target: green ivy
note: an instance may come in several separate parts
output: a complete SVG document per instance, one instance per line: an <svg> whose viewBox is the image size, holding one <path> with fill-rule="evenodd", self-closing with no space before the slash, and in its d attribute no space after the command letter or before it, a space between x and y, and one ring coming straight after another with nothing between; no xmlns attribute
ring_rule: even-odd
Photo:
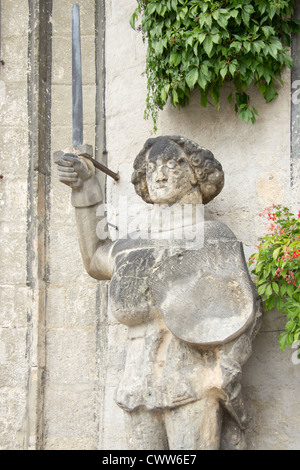
<svg viewBox="0 0 300 470"><path fill-rule="evenodd" d="M142 31L144 41L148 43L146 66L148 85L145 118L152 116L155 130L158 112L163 109L169 96L174 107L180 108L188 104L192 89L198 88L201 92L201 105L205 107L210 104L220 107L220 90L226 81L233 81L234 87L228 98L241 120L254 123L259 112L250 104L250 98L247 90L249 86L254 84L268 103L277 97L277 80L282 84L282 72L285 66L292 68L294 62L289 54L290 34L300 32L300 22L293 18L294 0L230 0L224 1L200 0L137 0L138 5L129 22L133 28ZM135 25L138 19L142 20L140 25Z"/></svg>

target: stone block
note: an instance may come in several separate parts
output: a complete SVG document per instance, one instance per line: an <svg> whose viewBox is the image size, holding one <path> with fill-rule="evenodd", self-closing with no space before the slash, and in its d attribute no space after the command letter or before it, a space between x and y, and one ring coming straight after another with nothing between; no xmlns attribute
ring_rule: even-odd
<svg viewBox="0 0 300 470"><path fill-rule="evenodd" d="M7 39L16 36L22 36L25 43L27 39L28 31L28 21L25 21L25 18L28 19L28 3L21 0L7 0L2 4L1 19L1 33L2 39Z"/></svg>
<svg viewBox="0 0 300 470"><path fill-rule="evenodd" d="M28 122L27 105L27 90L17 84L11 83L6 83L6 102L1 107L0 119L0 123L1 127L12 127L16 129L27 127Z"/></svg>
<svg viewBox="0 0 300 470"><path fill-rule="evenodd" d="M1 224L1 244L3 248L1 251L0 268L2 284L25 285L26 281L26 272L27 268L26 261L26 233L19 232L12 229L9 234L9 240L3 229L3 224Z"/></svg>
<svg viewBox="0 0 300 470"><path fill-rule="evenodd" d="M112 0L108 2L106 9L108 20L108 24L115 25L119 23L126 23L125 18L130 18L136 7L136 3L135 0L131 0L124 2L120 3L116 0Z"/></svg>
<svg viewBox="0 0 300 470"><path fill-rule="evenodd" d="M2 328L25 328L27 325L27 302L28 288L24 286L12 285L0 285L0 303L1 307L0 312L0 324Z"/></svg>
<svg viewBox="0 0 300 470"><path fill-rule="evenodd" d="M1 45L1 59L5 61L5 65L1 67L1 78L6 84L15 83L26 83L28 70L27 71L28 63L28 46L27 41L24 40L24 35L15 36L3 41Z"/></svg>
<svg viewBox="0 0 300 470"><path fill-rule="evenodd" d="M50 285L47 294L47 311L48 309L47 318L47 327L52 329L55 328L60 328L64 327L64 316L66 307L65 298L65 286L58 287L54 285Z"/></svg>
<svg viewBox="0 0 300 470"><path fill-rule="evenodd" d="M24 434L23 427L26 420L26 415L27 409L26 405L27 401L27 392L25 388L18 388L0 387L0 433L1 437L0 448L2 450L24 450Z"/></svg>
<svg viewBox="0 0 300 470"><path fill-rule="evenodd" d="M132 29L129 23L130 15L127 22L108 25L106 32L106 53L109 69L109 73L112 73L112 71L122 73L127 69L132 68L136 66L135 48L136 48L136 34ZM131 76L135 76L133 72Z"/></svg>
<svg viewBox="0 0 300 470"><path fill-rule="evenodd" d="M81 437L67 437L53 438L47 437L46 439L45 446L44 450L53 451L62 451L66 450L73 451L82 451L97 450L97 435L92 439L91 436Z"/></svg>
<svg viewBox="0 0 300 470"><path fill-rule="evenodd" d="M98 307L96 298L97 294L97 281L91 280L90 284L80 285L72 285L66 288L65 294L66 298L66 306L64 310L64 322L67 327L78 327L89 326L96 330L97 318L99 313L97 310Z"/></svg>
<svg viewBox="0 0 300 470"><path fill-rule="evenodd" d="M71 85L54 85L53 88L52 117L53 121L58 125L65 125L67 122L71 127L72 121L72 94ZM95 86L91 85L87 85L83 87L83 105L84 125L94 127L95 121ZM71 140L67 144L68 147L73 144Z"/></svg>
<svg viewBox="0 0 300 470"><path fill-rule="evenodd" d="M128 450L127 444L125 438L126 434L125 429L124 414L122 410L117 406L114 400L115 391L115 387L110 386L108 385L105 389L105 405L103 423L103 429L104 431L101 437L101 449L110 450ZM118 432L116 432L116 421L118 424Z"/></svg>
<svg viewBox="0 0 300 470"><path fill-rule="evenodd" d="M53 5L53 14L52 18L53 32L54 36L61 34L71 37L71 33L72 23L71 19L72 17L72 7L74 3L73 0L54 0ZM93 35L95 26L93 14L94 10L94 5L93 0L86 0L80 4L81 35Z"/></svg>
<svg viewBox="0 0 300 470"><path fill-rule="evenodd" d="M53 54L53 77L52 81L53 85L57 85L61 84L70 85L72 82L72 37L64 35L65 36L55 36L53 42L52 48ZM95 52L94 35L83 36L81 41L82 59L82 74L83 86L88 85L94 85L95 81Z"/></svg>
<svg viewBox="0 0 300 470"><path fill-rule="evenodd" d="M27 332L27 328L10 329L6 328L0 328L0 337L2 356L0 366L0 387L22 387L26 388L26 383L28 370L28 366L26 358L27 350L28 347L26 339Z"/></svg>
<svg viewBox="0 0 300 470"><path fill-rule="evenodd" d="M97 440L97 421L94 419L96 411L94 407L95 403L95 392L92 390L84 390L78 391L74 390L61 390L54 388L48 386L48 391L46 399L46 413L47 427L46 448L48 448L47 442L51 443L53 440L64 439L64 448L68 449L70 444L76 440L78 443L82 438L85 443L89 440L89 448L93 448Z"/></svg>
<svg viewBox="0 0 300 470"><path fill-rule="evenodd" d="M0 172L4 175L4 179L7 177L18 177L23 179L21 184L23 185L25 181L27 173L29 148L28 143L28 131L25 127L21 128L13 127L7 127L4 132L1 133L1 140L0 157L1 161L0 168ZM4 181L1 181L0 191L2 191ZM23 197L26 197L25 193Z"/></svg>
<svg viewBox="0 0 300 470"><path fill-rule="evenodd" d="M53 85L52 90L52 120L55 126L66 125L67 122L71 128L72 120L72 88L71 83L67 84L61 84Z"/></svg>
<svg viewBox="0 0 300 470"><path fill-rule="evenodd" d="M75 329L59 328L60 329L48 330L47 335L47 364L49 385L54 384L79 386L83 384L87 387L94 387L94 382L96 378L95 373L95 330L92 328L87 329L79 328Z"/></svg>
<svg viewBox="0 0 300 470"><path fill-rule="evenodd" d="M89 275L85 272L82 260L81 259L79 250L75 249L78 245L77 235L75 226L71 229L69 225L64 225L63 222L58 230L57 226L50 228L50 238L51 242L50 251L50 264L52 268L50 272L50 281L57 286L68 285L78 282L83 284L90 281ZM67 259L68 269L66 269L66 261Z"/></svg>
<svg viewBox="0 0 300 470"><path fill-rule="evenodd" d="M5 223L10 232L13 228L13 231L18 232L26 231L27 217L27 181L20 178L16 178L4 175L3 179L0 182L0 211L1 223ZM7 233L7 232L2 224L2 231Z"/></svg>
<svg viewBox="0 0 300 470"><path fill-rule="evenodd" d="M128 116L132 111L132 103L138 101L142 102L145 97L146 87L146 82L145 77L142 73L143 70L139 71L136 71L135 75L132 75L132 69L123 69L121 74L115 69L115 75L109 77L106 92L108 98L107 115L110 119L114 117L120 118L122 114L126 114ZM143 113L139 113L142 120L143 118ZM128 123L132 125L131 119ZM144 108L139 108L139 112ZM141 142L142 146L143 142Z"/></svg>

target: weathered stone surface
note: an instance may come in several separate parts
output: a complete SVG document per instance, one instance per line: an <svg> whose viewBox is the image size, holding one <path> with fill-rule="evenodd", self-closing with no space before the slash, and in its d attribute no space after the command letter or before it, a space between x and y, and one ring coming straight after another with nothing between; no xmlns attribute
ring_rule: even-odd
<svg viewBox="0 0 300 470"><path fill-rule="evenodd" d="M156 270L151 279L151 285L153 293L168 328L178 337L190 343L205 345L215 345L230 341L244 332L255 316L255 293L250 280L241 245L238 241L220 241L216 239L207 241L198 252L192 251L172 257Z"/></svg>
<svg viewBox="0 0 300 470"><path fill-rule="evenodd" d="M50 225L49 289L47 293L47 330L50 334L52 350L59 351L64 329L67 337L71 328L79 332L96 323L94 339L98 353L89 359L90 369L95 371L95 383L81 396L83 384L52 383L48 377L63 379L65 361L51 360L42 388L47 396L46 402L38 395L39 373L36 358L37 338L43 331L39 315L37 290L33 290L26 263L36 265L35 251L28 251L27 221L34 222L36 213L27 214L27 200L35 204L36 188L27 186L31 149L32 127L28 129L28 84L32 85L32 64L28 62L33 10L38 4L47 5L48 1L5 0L1 2L1 52L6 66L0 66L0 78L5 87L5 101L0 98L1 124L0 172L5 178L0 180L1 284L1 329L0 362L3 367L3 383L0 389L0 449L33 449L39 447L35 417L39 406L43 407L46 422L37 428L44 433L46 449L127 449L123 410L116 405L114 397L124 366L127 341L127 326L118 324L110 310L102 312L107 295L101 294L97 283L84 273L76 238L73 209L67 202L70 189L60 184L53 169L50 199L47 215ZM222 194L205 208L207 218L222 221L233 230L238 240L242 240L247 259L264 228L258 215L266 205L281 201L298 211L299 199L298 162L293 158L293 188L290 179L290 74L287 69L277 101L266 105L257 92L251 93L251 102L260 112L256 126L246 125L235 118L232 108L227 101L227 95L232 91L229 83L220 98L220 111L211 107L201 108L199 92L192 93L189 106L179 111L168 104L159 117L159 134L178 134L185 135L211 149L222 163L226 176L226 184ZM137 203L142 210L147 205L138 197L129 181L133 159L140 149L141 143L154 136L151 120L143 121L146 91L145 57L146 45L129 24L129 16L136 6L136 0L106 0L106 30L105 139L109 167L122 174L119 184L107 179L107 198L111 212L117 211L120 195L126 195L130 207ZM299 449L299 408L296 391L299 387L299 365L292 362L295 349L280 350L276 339L284 327L284 319L274 311L264 314L263 325L254 342L253 354L243 369L242 383L250 422L245 432L249 449ZM71 121L66 118L70 111L71 91L70 14L74 0L54 0L51 21L53 26L52 45L52 151L70 146L72 136ZM85 115L89 115L84 131L86 143L95 144L93 112L99 103L100 85L97 81L98 94L92 90L94 82L95 4L99 12L103 3L86 0L81 5L83 36L84 85L92 86L85 94ZM227 424L227 416L223 427L221 448L243 448L243 436L236 425ZM67 344L81 365L92 349L90 341L82 342L78 352L75 340ZM234 354L247 355L247 342L244 338ZM51 61L51 54L37 53L37 62ZM75 421L69 426L64 414L64 405L68 411L68 419ZM224 374L230 376L230 368L223 366ZM75 363L74 368L81 378L81 372ZM34 96L38 95L38 88L33 86ZM78 397L68 395L75 390Z"/></svg>
<svg viewBox="0 0 300 470"><path fill-rule="evenodd" d="M125 410L128 447L136 450L159 449L220 449L222 429L222 404L242 431L246 425L246 413L240 385L242 365L250 355L254 325L260 313L255 292L247 270L242 247L233 234L224 224L202 221L202 225L190 214L188 218L182 208L186 205L195 206L207 203L219 194L224 184L223 168L210 152L191 141L175 135L148 140L134 162L133 184L137 193L146 201L158 205L163 203L161 216L166 218L167 210L174 206L173 222L166 230L156 223L149 239L147 230L131 234L123 234L119 241L96 238L97 209L95 195L100 205L103 201L98 181L83 159L71 154L55 153L59 180L72 188L72 203L76 209L76 218L82 257L88 273L97 279L110 279L109 299L111 312L120 323L128 327L128 342L125 362L115 398L116 403ZM186 231L179 241L174 236L178 229L192 226L204 232L204 239L195 243L192 251L187 250ZM179 423L184 423L188 433L183 433ZM106 222L106 215L102 212L102 219Z"/></svg>

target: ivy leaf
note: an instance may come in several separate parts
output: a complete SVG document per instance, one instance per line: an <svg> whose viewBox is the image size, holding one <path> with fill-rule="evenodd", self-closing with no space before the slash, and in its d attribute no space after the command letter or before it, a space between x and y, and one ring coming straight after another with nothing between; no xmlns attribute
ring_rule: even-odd
<svg viewBox="0 0 300 470"><path fill-rule="evenodd" d="M271 44L269 44L268 47L269 52L272 56L273 57L276 59L277 57L277 49L275 45Z"/></svg>
<svg viewBox="0 0 300 470"><path fill-rule="evenodd" d="M228 21L227 16L223 14L221 16L221 14L216 17L214 15L213 13L213 15L219 26L220 26L225 29L226 29Z"/></svg>
<svg viewBox="0 0 300 470"><path fill-rule="evenodd" d="M272 287L273 291L277 294L279 293L279 287L277 283L276 282L272 282Z"/></svg>
<svg viewBox="0 0 300 470"><path fill-rule="evenodd" d="M147 14L152 15L156 10L156 4L151 4L151 3L147 5Z"/></svg>
<svg viewBox="0 0 300 470"><path fill-rule="evenodd" d="M212 23L212 16L208 13L203 13L200 17L200 22L199 22L201 29L205 24L207 25L209 29L211 29Z"/></svg>
<svg viewBox="0 0 300 470"><path fill-rule="evenodd" d="M163 102L166 102L170 88L170 84L166 84L163 88L161 92L161 98Z"/></svg>
<svg viewBox="0 0 300 470"><path fill-rule="evenodd" d="M210 92L211 96L215 103L218 109L219 109L220 104L219 106L220 91L220 87L218 83L215 84L215 85L211 87Z"/></svg>
<svg viewBox="0 0 300 470"><path fill-rule="evenodd" d="M275 99L278 95L277 91L276 90L275 86L272 81L268 86L264 94L265 99L267 103L268 103Z"/></svg>
<svg viewBox="0 0 300 470"><path fill-rule="evenodd" d="M179 65L181 61L181 53L179 52L172 52L170 56L170 60L169 61L170 65L175 67Z"/></svg>
<svg viewBox="0 0 300 470"><path fill-rule="evenodd" d="M287 346L288 334L289 333L285 332L280 334L278 340L279 338L279 342L281 351L283 351L286 347Z"/></svg>
<svg viewBox="0 0 300 470"><path fill-rule="evenodd" d="M206 37L206 33L200 33L197 37L200 45L201 44L202 44Z"/></svg>
<svg viewBox="0 0 300 470"><path fill-rule="evenodd" d="M285 303L283 299L281 299L283 298L279 296L277 299L277 308L280 313L283 309L285 305Z"/></svg>
<svg viewBox="0 0 300 470"><path fill-rule="evenodd" d="M272 27L268 26L264 26L263 25L262 30L267 40L269 38L271 34L274 34L274 29Z"/></svg>
<svg viewBox="0 0 300 470"><path fill-rule="evenodd" d="M219 18L220 14L218 9L214 10L212 14L213 18L217 21Z"/></svg>
<svg viewBox="0 0 300 470"><path fill-rule="evenodd" d="M186 41L186 45L190 45L191 47L193 44L193 40L194 42L193 36L190 35L187 39Z"/></svg>
<svg viewBox="0 0 300 470"><path fill-rule="evenodd" d="M230 11L230 16L233 18L237 18L238 14L239 16L239 11L235 9Z"/></svg>
<svg viewBox="0 0 300 470"><path fill-rule="evenodd" d="M236 50L237 51L242 47L242 43L239 41L233 41L230 45L229 47Z"/></svg>
<svg viewBox="0 0 300 470"><path fill-rule="evenodd" d="M193 89L198 79L199 73L199 72L198 68L195 68L189 72L186 76L186 82L190 89Z"/></svg>
<svg viewBox="0 0 300 470"><path fill-rule="evenodd" d="M243 10L247 12L250 16L253 12L254 14L255 9L254 9L253 5L249 4L245 4L247 5L244 5Z"/></svg>
<svg viewBox="0 0 300 470"><path fill-rule="evenodd" d="M241 120L247 122L245 123L249 123L251 120L253 116L251 111L248 107L247 109L242 110L238 115Z"/></svg>
<svg viewBox="0 0 300 470"><path fill-rule="evenodd" d="M258 295L260 296L264 294L267 286L269 284L265 283L261 285L258 289Z"/></svg>
<svg viewBox="0 0 300 470"><path fill-rule="evenodd" d="M132 28L135 29L135 23L138 17L138 13L139 9L137 8L134 12L130 18L130 21L129 21Z"/></svg>
<svg viewBox="0 0 300 470"><path fill-rule="evenodd" d="M276 297L274 296L270 297L266 302L266 310L268 311L274 308L275 307Z"/></svg>
<svg viewBox="0 0 300 470"><path fill-rule="evenodd" d="M220 38L221 40L220 34L216 33L217 34L214 34L211 36L213 43L218 44L220 43Z"/></svg>
<svg viewBox="0 0 300 470"><path fill-rule="evenodd" d="M176 11L177 13L177 0L172 0L172 9Z"/></svg>
<svg viewBox="0 0 300 470"><path fill-rule="evenodd" d="M203 47L205 51L209 58L211 55L211 54L213 47L213 43L212 38L211 36L207 36L204 41L203 46Z"/></svg>
<svg viewBox="0 0 300 470"><path fill-rule="evenodd" d="M208 102L207 95L205 93L201 93L201 106L205 108L207 107Z"/></svg>
<svg viewBox="0 0 300 470"><path fill-rule="evenodd" d="M207 83L208 82L206 77L203 75L202 71L200 71L198 79L198 83L201 89L205 90Z"/></svg>
<svg viewBox="0 0 300 470"><path fill-rule="evenodd" d="M250 16L250 14L246 11L245 7L242 11L241 15L242 15L243 22L244 22L246 26L249 26Z"/></svg>
<svg viewBox="0 0 300 470"><path fill-rule="evenodd" d="M153 46L154 50L157 55L161 55L163 52L164 47L166 47L166 44L167 40L165 39L161 39L159 40L153 41Z"/></svg>
<svg viewBox="0 0 300 470"><path fill-rule="evenodd" d="M209 81L211 78L211 73L208 67L207 63L202 63L201 68L201 74L203 74Z"/></svg>
<svg viewBox="0 0 300 470"><path fill-rule="evenodd" d="M172 102L175 107L179 102L177 91L176 92L175 88L173 88L172 93Z"/></svg>
<svg viewBox="0 0 300 470"><path fill-rule="evenodd" d="M283 62L288 68L292 68L294 64L294 60L293 59L290 55L286 54L281 54L282 60L283 58Z"/></svg>
<svg viewBox="0 0 300 470"><path fill-rule="evenodd" d="M228 70L228 66L226 65L220 70L220 74L223 79L223 81L226 75Z"/></svg>
<svg viewBox="0 0 300 470"><path fill-rule="evenodd" d="M294 287L293 284L289 284L287 287L287 295L292 298L293 296L294 291Z"/></svg>
<svg viewBox="0 0 300 470"><path fill-rule="evenodd" d="M251 48L251 44L249 42L245 41L243 43L243 47L246 53L250 52Z"/></svg>
<svg viewBox="0 0 300 470"><path fill-rule="evenodd" d="M266 289L265 294L266 298L267 297L271 296L273 291L272 292L272 288L271 284L269 284Z"/></svg>
<svg viewBox="0 0 300 470"><path fill-rule="evenodd" d="M261 41L254 41L251 46L254 51L255 52L259 54L261 50L264 46L264 43Z"/></svg>
<svg viewBox="0 0 300 470"><path fill-rule="evenodd" d="M229 66L229 72L230 72L233 77L237 69L237 66L235 64L231 63Z"/></svg>

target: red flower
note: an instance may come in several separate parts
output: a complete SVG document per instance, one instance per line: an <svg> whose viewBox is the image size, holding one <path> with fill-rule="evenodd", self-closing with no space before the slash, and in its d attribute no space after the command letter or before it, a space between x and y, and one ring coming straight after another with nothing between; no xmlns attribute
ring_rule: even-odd
<svg viewBox="0 0 300 470"><path fill-rule="evenodd" d="M300 217L300 212L299 210L298 217L299 219Z"/></svg>

